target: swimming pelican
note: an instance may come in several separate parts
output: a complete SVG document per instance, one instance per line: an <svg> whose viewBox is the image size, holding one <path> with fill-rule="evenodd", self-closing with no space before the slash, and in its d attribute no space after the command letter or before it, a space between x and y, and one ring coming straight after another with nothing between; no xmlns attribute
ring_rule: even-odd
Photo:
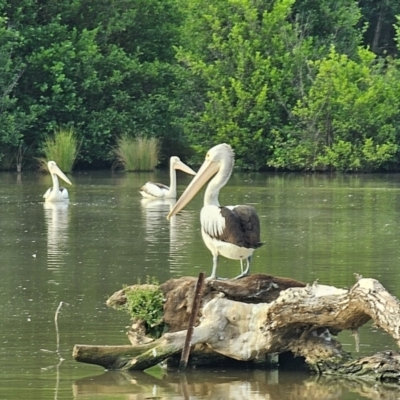
<svg viewBox="0 0 400 400"><path fill-rule="evenodd" d="M49 161L47 165L52 178L53 183L53 187L48 189L43 196L46 202L55 202L68 201L68 192L66 188L59 186L59 182L57 176L59 177L69 184L72 185L71 181L69 179L60 169L57 165L55 161Z"/></svg>
<svg viewBox="0 0 400 400"><path fill-rule="evenodd" d="M204 162L198 172L168 215L168 219L175 215L187 204L212 176L214 177L207 186L204 198L204 204L200 216L202 236L206 245L213 255L213 264L212 273L209 279L218 279L216 274L218 257L220 255L230 259L240 260L241 268L241 274L235 278L240 278L249 274L251 258L254 250L262 245L260 241L260 223L255 209L251 206L246 205L228 206L220 206L218 199L220 189L229 181L234 165L234 153L230 145L224 143L213 147L208 152ZM243 258L247 261L246 268L243 272Z"/></svg>
<svg viewBox="0 0 400 400"><path fill-rule="evenodd" d="M147 182L140 188L140 192L144 198L176 198L176 169L180 169L188 174L194 175L197 173L185 164L176 156L172 156L170 159L170 187L160 183Z"/></svg>

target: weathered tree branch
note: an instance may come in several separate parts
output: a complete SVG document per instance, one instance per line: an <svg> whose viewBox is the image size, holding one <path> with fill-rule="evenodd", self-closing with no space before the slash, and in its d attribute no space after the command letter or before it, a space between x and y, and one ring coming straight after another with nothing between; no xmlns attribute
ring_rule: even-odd
<svg viewBox="0 0 400 400"><path fill-rule="evenodd" d="M372 358L355 361L342 349L340 343L330 335L345 330L356 330L371 319L379 327L389 334L400 344L400 304L377 280L360 278L353 287L347 290L318 284L308 285L282 278L276 278L266 275L253 275L240 280L208 282L204 290L200 322L194 329L191 344L201 351L205 346L214 352L232 359L246 361L259 359L271 354L289 352L304 357L306 362L311 368L320 373L340 374L362 369L368 375L374 374L383 378L399 377L397 356L390 353L381 353L380 370ZM170 332L165 334L161 338L145 344L132 346L75 346L73 355L76 360L100 365L107 369L132 370L143 370L157 364L182 350L186 333L184 327L191 309L194 278L167 281L162 287L166 297L164 321L170 328ZM123 291L111 297L108 303L123 303Z"/></svg>

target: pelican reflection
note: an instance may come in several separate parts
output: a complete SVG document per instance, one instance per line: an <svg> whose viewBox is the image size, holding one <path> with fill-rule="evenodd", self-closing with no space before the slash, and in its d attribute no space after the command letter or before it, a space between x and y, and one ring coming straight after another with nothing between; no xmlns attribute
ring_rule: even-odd
<svg viewBox="0 0 400 400"><path fill-rule="evenodd" d="M169 260L171 272L176 272L180 273L184 264L188 262L185 250L188 244L189 238L191 235L190 231L195 215L188 212L184 215L175 216L171 217L169 222L165 216L172 210L176 202L176 199L154 199L142 198L141 203L144 216L145 239L155 248L154 253L163 260ZM167 246L163 246L163 243L167 243ZM167 254L163 253L165 251L169 252Z"/></svg>
<svg viewBox="0 0 400 400"><path fill-rule="evenodd" d="M69 202L44 202L44 215L47 228L47 253L48 269L55 270L59 269L60 266L64 264L63 258L67 251L68 228L69 220L68 212Z"/></svg>

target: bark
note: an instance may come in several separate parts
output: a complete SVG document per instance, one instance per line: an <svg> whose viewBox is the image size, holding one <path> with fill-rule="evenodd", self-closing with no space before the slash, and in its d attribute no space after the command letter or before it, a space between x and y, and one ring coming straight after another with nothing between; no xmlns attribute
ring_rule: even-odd
<svg viewBox="0 0 400 400"><path fill-rule="evenodd" d="M191 343L195 354L203 353L211 360L215 354L235 360L257 362L274 355L289 352L302 357L310 368L321 374L354 374L368 376L372 379L399 379L398 357L396 353L385 352L372 358L353 360L332 335L344 330L354 331L372 319L377 326L392 336L396 342L400 344L400 303L376 280L359 277L355 285L348 290L317 284L307 285L293 280L265 275L252 275L239 280L221 281L208 281L202 291L201 316L194 330ZM159 363L182 351L186 335L187 323L193 301L195 278L188 277L177 280L170 280L161 286L166 298L164 309L164 323L171 329L160 338L152 341L136 326L137 336L132 346L74 346L74 357L77 361L93 363L108 369L116 369L125 371L142 370ZM123 304L124 292L119 291L109 299L108 305Z"/></svg>

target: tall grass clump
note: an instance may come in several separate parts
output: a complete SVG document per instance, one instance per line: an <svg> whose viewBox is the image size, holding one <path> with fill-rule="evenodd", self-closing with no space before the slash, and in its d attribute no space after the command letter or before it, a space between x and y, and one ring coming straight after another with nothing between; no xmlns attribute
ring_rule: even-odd
<svg viewBox="0 0 400 400"><path fill-rule="evenodd" d="M55 161L61 170L66 173L71 172L76 161L78 155L80 144L73 128L60 128L52 137L48 136L45 140L42 150L44 157L39 158L40 169L47 170L47 162L51 160Z"/></svg>
<svg viewBox="0 0 400 400"><path fill-rule="evenodd" d="M154 138L137 137L133 138L127 135L122 135L117 141L117 145L114 151L118 163L127 171L153 171L159 162L159 143L158 139Z"/></svg>

